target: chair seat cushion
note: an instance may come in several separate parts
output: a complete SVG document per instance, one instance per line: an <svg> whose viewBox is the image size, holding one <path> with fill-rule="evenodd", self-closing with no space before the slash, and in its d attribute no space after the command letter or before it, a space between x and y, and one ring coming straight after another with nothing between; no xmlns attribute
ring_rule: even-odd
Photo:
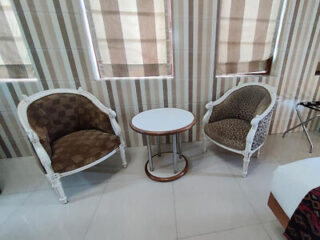
<svg viewBox="0 0 320 240"><path fill-rule="evenodd" d="M231 118L233 119L226 119L214 122L208 123L204 129L206 134L213 140L227 147L238 150L244 150L245 148L247 135L251 127L250 122L241 119L237 119Z"/></svg>
<svg viewBox="0 0 320 240"><path fill-rule="evenodd" d="M81 167L89 164L103 157L117 148L120 144L120 139L116 135L96 130L80 130L82 131L77 131L62 137L54 141L52 148L53 150L52 163L52 167L54 171L60 173L70 171Z"/></svg>

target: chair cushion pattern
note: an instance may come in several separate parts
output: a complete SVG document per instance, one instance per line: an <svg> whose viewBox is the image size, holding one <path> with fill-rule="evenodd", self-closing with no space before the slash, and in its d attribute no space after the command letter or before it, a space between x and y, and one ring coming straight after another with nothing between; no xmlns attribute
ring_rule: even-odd
<svg viewBox="0 0 320 240"><path fill-rule="evenodd" d="M114 134L114 132L108 115L103 112L90 101L90 100L83 96L78 94L64 93L59 93L53 94L41 98L33 102L28 108L27 113L29 124L39 137L41 143L51 158L52 156L52 152L51 148L54 141L66 135L76 131L94 129L103 131L107 133Z"/></svg>
<svg viewBox="0 0 320 240"><path fill-rule="evenodd" d="M103 112L92 103L91 101L84 97L79 97L78 100L78 109L79 125L80 129L84 130L87 129L94 129L103 131L107 133L114 134L114 132L108 115Z"/></svg>
<svg viewBox="0 0 320 240"><path fill-rule="evenodd" d="M34 102L29 106L27 111L28 119L30 126L36 131L38 135L42 132L47 132L49 139L50 144L51 142L65 135L75 131L79 130L79 126L78 107L77 100L78 96L74 94L52 94L39 99ZM41 132L39 133L40 128Z"/></svg>
<svg viewBox="0 0 320 240"><path fill-rule="evenodd" d="M54 171L60 173L70 171L81 167L89 164L103 157L117 148L120 144L120 139L116 135L96 130L80 130L82 131L77 131L62 137L53 142L52 147L53 152L52 161L52 167Z"/></svg>
<svg viewBox="0 0 320 240"><path fill-rule="evenodd" d="M237 119L233 118L234 119L226 119L210 123L207 124L204 129L205 133L212 139L217 142L227 147L234 149L240 150L244 150L246 145L246 138L249 131L251 127L250 122L241 119Z"/></svg>
<svg viewBox="0 0 320 240"><path fill-rule="evenodd" d="M255 116L263 113L267 109L271 102L271 97L268 91L264 87L260 86L245 86L235 91L228 96L223 102L216 106L214 106L209 122L220 121L220 120L233 118L245 120L250 122Z"/></svg>

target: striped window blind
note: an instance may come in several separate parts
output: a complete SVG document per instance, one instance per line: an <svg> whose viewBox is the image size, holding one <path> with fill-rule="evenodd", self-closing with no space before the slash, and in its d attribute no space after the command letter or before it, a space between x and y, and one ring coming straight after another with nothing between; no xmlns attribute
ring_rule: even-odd
<svg viewBox="0 0 320 240"><path fill-rule="evenodd" d="M271 65L279 20L283 1L281 0L239 0L235 1L229 0L222 0L220 4L219 38L218 45L217 75L232 74L260 73L268 74Z"/></svg>
<svg viewBox="0 0 320 240"><path fill-rule="evenodd" d="M124 77L140 77L163 76L168 76L172 75L171 32L170 12L168 12L168 7L171 3L165 0L90 0L86 2L87 15L97 62L101 78Z"/></svg>
<svg viewBox="0 0 320 240"><path fill-rule="evenodd" d="M4 79L18 79L35 78L35 75L33 67L31 63L25 43L17 21L16 14L11 4L11 0L0 0L0 20L1 24L0 31L0 81Z"/></svg>

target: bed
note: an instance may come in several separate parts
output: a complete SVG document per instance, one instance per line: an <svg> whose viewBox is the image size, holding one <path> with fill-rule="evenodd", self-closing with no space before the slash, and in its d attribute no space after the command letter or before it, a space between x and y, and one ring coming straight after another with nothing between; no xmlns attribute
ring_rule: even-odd
<svg viewBox="0 0 320 240"><path fill-rule="evenodd" d="M291 217L302 200L309 191L320 186L320 156L315 158L310 158L283 165L278 167L274 172L271 191L269 198L268 205L284 228L286 228Z"/></svg>

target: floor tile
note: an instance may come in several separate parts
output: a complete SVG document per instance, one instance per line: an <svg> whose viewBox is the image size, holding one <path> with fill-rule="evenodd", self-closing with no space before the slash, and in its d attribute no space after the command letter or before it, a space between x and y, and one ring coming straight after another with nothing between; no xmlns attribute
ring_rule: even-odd
<svg viewBox="0 0 320 240"><path fill-rule="evenodd" d="M98 185L100 186L87 188L85 186L81 187L65 189L66 193L69 197L70 202L67 204L62 204L58 201L57 197L53 191L49 190L33 192L32 194L18 211L8 218L6 222L0 228L0 239L30 239L34 240L39 239L82 239L92 218L94 212L102 194L104 186Z"/></svg>
<svg viewBox="0 0 320 240"><path fill-rule="evenodd" d="M210 234L197 236L196 237L186 238L189 240L270 240L269 236L266 233L263 227L259 225L254 225L252 226L248 226L229 230Z"/></svg>
<svg viewBox="0 0 320 240"><path fill-rule="evenodd" d="M268 153L268 156L273 159L278 161L279 163L283 164L302 159L311 157L315 157L320 155L320 132L311 132L310 135L314 145L313 154L309 153L309 144L303 132L296 132L298 133L293 133L287 134L284 139L280 134L268 136L266 143L264 147L265 152Z"/></svg>
<svg viewBox="0 0 320 240"><path fill-rule="evenodd" d="M144 169L144 165L147 160L147 151L146 147L129 147L131 148L126 148L126 158L128 165L128 167L124 170L127 172L138 172ZM123 170L121 163L120 153L117 153L110 158L102 162L101 164L97 165L98 168L116 170Z"/></svg>
<svg viewBox="0 0 320 240"><path fill-rule="evenodd" d="M264 157L263 160L261 156L258 158L252 158L250 163L247 177L243 178L239 172L241 173L242 166L242 162L237 159L229 159L228 166L233 173L236 177L236 180L249 203L252 205L261 222L271 221L276 219L273 214L267 205L268 200L271 189L271 184L273 172L279 165L279 163L273 161L269 161L268 157Z"/></svg>
<svg viewBox="0 0 320 240"><path fill-rule="evenodd" d="M25 193L12 194L4 195L0 195L0 225L4 223L6 219L10 216L23 204L26 199L30 196L31 192L29 192Z"/></svg>
<svg viewBox="0 0 320 240"><path fill-rule="evenodd" d="M284 230L284 229L280 223L276 220L270 222L263 224L263 225L267 233L272 240L285 240L287 239L283 236Z"/></svg>
<svg viewBox="0 0 320 240"><path fill-rule="evenodd" d="M258 219L253 210L253 209L242 192L234 178L217 175L215 173L211 174L206 173L200 174L198 175L191 175L178 181L174 182L174 192L176 207L177 224L178 234L179 237L185 237L208 233L215 231L219 231L223 230L257 223ZM217 168L221 169L221 172L225 172L227 168L217 164Z"/></svg>
<svg viewBox="0 0 320 240"><path fill-rule="evenodd" d="M154 182L144 177L138 177L134 175L121 174L116 176L107 185L104 193L93 220L86 235L86 239L104 239L107 235L109 239L137 239L141 240L148 239L164 239L168 240L172 239L176 239L176 230L174 218L174 209L172 187L172 183L162 183Z"/></svg>
<svg viewBox="0 0 320 240"><path fill-rule="evenodd" d="M210 143L207 152L203 153L202 142L183 143L183 152L189 161L189 170L185 176L171 183L158 183L151 180L145 175L144 166L147 159L146 147L127 148L128 167L123 170L119 154L87 170L62 179L63 185L70 202L65 205L59 203L56 195L32 157L5 159L0 160L0 188L4 191L0 196L0 239L132 239L175 239L180 238L205 240L210 239L258 239L269 239L278 240L285 239L282 234L284 230L268 208L267 203L273 171L279 165L305 158L320 156L320 133L311 133L315 148L312 154L308 154L308 144L303 133L290 133L284 138L279 135L269 135L258 159L252 158L247 178L241 178L242 164L242 156L222 149ZM162 145L163 151L170 150L172 145Z"/></svg>
<svg viewBox="0 0 320 240"><path fill-rule="evenodd" d="M37 190L44 182L46 180L43 174L33 158L34 157L22 157L24 158L0 159L0 187L2 190L2 194L6 194L17 193L32 191Z"/></svg>
<svg viewBox="0 0 320 240"><path fill-rule="evenodd" d="M203 147L201 142L196 142L190 143L185 144L185 148L184 155L188 158L189 162L189 170L188 174L195 175L204 175L220 177L233 177L233 175L228 169L226 164L226 160L228 160L229 155L225 155L225 151L220 149L213 145L209 146L207 152L203 153Z"/></svg>

